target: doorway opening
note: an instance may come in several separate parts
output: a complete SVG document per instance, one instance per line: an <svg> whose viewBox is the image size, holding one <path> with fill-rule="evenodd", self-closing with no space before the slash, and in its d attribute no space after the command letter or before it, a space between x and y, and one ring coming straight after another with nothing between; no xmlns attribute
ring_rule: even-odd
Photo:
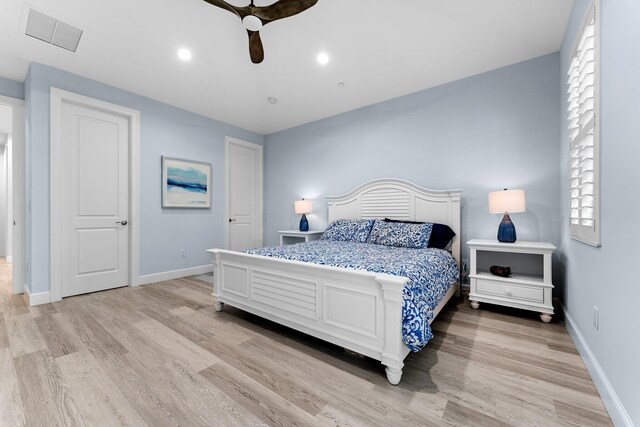
<svg viewBox="0 0 640 427"><path fill-rule="evenodd" d="M12 294L24 293L24 191L24 141L23 100L0 96L0 265L0 274L3 285L3 289L7 288Z"/></svg>
<svg viewBox="0 0 640 427"><path fill-rule="evenodd" d="M13 247L12 237L13 227L8 224L13 222L13 216L12 207L13 203L12 196L12 178L11 174L13 161L11 157L12 142L13 136L13 113L12 108L0 104L0 280L1 288L0 292L4 295L9 295L13 293L13 285L11 264L13 261L12 251Z"/></svg>

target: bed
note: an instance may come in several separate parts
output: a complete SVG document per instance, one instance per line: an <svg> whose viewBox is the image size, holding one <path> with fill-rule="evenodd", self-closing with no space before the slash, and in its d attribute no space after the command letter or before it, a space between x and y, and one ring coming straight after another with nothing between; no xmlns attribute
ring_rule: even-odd
<svg viewBox="0 0 640 427"><path fill-rule="evenodd" d="M266 256L258 250L247 253L216 249L209 249L213 261L214 277L213 293L215 310L222 311L224 303L230 305L378 360L384 365L388 381L395 385L400 382L405 358L412 349L403 341L403 290L407 283L411 284L409 277L377 271L372 271L301 261L304 257L289 257ZM450 247L451 256L459 266L460 256L460 190L432 191L406 181L394 179L380 179L365 183L345 195L327 198L328 222L340 219L372 219L388 217L401 220L421 221L446 224L456 233ZM441 291L428 323L432 321L451 297L459 292L459 284L455 282ZM278 252L273 248L266 251Z"/></svg>

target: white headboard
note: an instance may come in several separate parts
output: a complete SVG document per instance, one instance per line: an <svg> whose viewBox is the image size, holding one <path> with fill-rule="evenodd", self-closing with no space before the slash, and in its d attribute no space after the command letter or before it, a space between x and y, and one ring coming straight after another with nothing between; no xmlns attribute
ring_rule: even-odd
<svg viewBox="0 0 640 427"><path fill-rule="evenodd" d="M398 179L377 179L365 183L357 187L345 195L327 197L328 207L328 219L329 223L337 219L364 219L387 218L439 223L448 225L456 234L451 247L454 258L460 263L460 200L461 190L427 190L410 182Z"/></svg>

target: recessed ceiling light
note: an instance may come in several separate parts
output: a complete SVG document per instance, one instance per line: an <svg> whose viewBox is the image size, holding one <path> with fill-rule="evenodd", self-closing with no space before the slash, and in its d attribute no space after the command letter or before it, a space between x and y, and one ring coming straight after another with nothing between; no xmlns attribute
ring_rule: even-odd
<svg viewBox="0 0 640 427"><path fill-rule="evenodd" d="M178 57L183 61L188 61L192 59L192 54L190 50L185 48L182 48L178 50Z"/></svg>
<svg viewBox="0 0 640 427"><path fill-rule="evenodd" d="M330 59L328 54L324 52L323 52L319 54L318 53L317 60L319 64L324 65L328 64L329 60Z"/></svg>

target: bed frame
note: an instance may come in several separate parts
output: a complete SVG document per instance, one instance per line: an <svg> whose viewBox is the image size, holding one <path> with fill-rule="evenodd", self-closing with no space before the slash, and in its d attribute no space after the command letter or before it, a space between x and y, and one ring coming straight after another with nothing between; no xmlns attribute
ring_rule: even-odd
<svg viewBox="0 0 640 427"><path fill-rule="evenodd" d="M216 301L213 307L220 312L225 303L380 361L385 365L388 381L394 385L400 383L404 359L410 351L402 341L402 289L408 279L404 277L267 257L219 249L208 249L213 260L214 274L213 295ZM456 233L451 249L456 261L460 262L460 190L434 191L424 189L406 181L395 179L379 179L368 182L341 196L327 197L329 222L336 219L387 218L435 222L449 225ZM434 317L454 294L459 294L459 284L455 283L435 310Z"/></svg>

